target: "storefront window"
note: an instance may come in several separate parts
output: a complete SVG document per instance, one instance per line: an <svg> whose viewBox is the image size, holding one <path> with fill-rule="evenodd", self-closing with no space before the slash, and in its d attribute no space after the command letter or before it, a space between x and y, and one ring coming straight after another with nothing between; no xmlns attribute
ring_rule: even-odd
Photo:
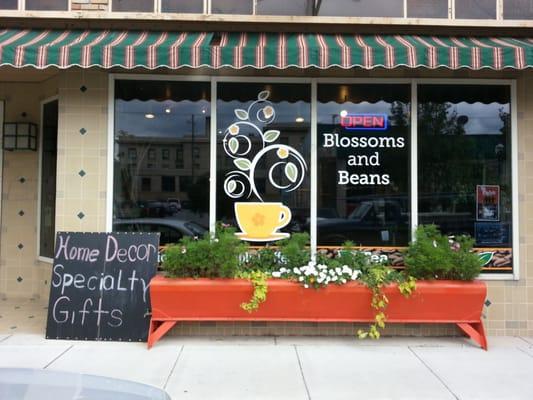
<svg viewBox="0 0 533 400"><path fill-rule="evenodd" d="M210 91L208 82L174 82L117 80L115 88L114 216L114 229L118 231L126 230L143 231L160 231L162 225L177 235L166 234L166 239L178 235L196 236L200 232L205 232L209 222L209 161ZM161 243L168 244L162 236Z"/></svg>
<svg viewBox="0 0 533 400"><path fill-rule="evenodd" d="M14 10L18 9L18 0L0 0L0 9L8 10Z"/></svg>
<svg viewBox="0 0 533 400"><path fill-rule="evenodd" d="M475 238L477 247L511 247L512 206L510 92L509 86L471 85L420 85L418 89L418 161L419 223L424 224L437 224L445 234L467 234Z"/></svg>
<svg viewBox="0 0 533 400"><path fill-rule="evenodd" d="M402 246L407 244L409 237L410 212L409 201L409 177L410 87L406 85L374 85L370 84L346 85L320 84L318 88L318 178L318 213L317 217L318 245L340 245L349 240L360 246Z"/></svg>
<svg viewBox="0 0 533 400"><path fill-rule="evenodd" d="M217 219L237 227L243 240L254 242L267 242L287 238L291 232L307 231L310 219L310 166L310 85L303 84L219 83L218 87L217 114L217 162Z"/></svg>
<svg viewBox="0 0 533 400"><path fill-rule="evenodd" d="M211 13L216 14L241 14L248 15L253 14L253 0L211 0Z"/></svg>
<svg viewBox="0 0 533 400"><path fill-rule="evenodd" d="M112 11L133 12L154 12L154 0L112 0Z"/></svg>
<svg viewBox="0 0 533 400"><path fill-rule="evenodd" d="M455 3L455 18L462 19L496 19L496 0L456 0Z"/></svg>
<svg viewBox="0 0 533 400"><path fill-rule="evenodd" d="M370 17L404 17L404 0L362 0L355 2L352 0L324 0L317 3L317 15L322 16L347 16Z"/></svg>
<svg viewBox="0 0 533 400"><path fill-rule="evenodd" d="M164 12L189 13L204 13L204 0L161 0L161 11Z"/></svg>
<svg viewBox="0 0 533 400"><path fill-rule="evenodd" d="M503 19L533 19L533 1L529 0L505 0L503 3Z"/></svg>
<svg viewBox="0 0 533 400"><path fill-rule="evenodd" d="M28 10L33 10L50 11L55 10L64 11L68 10L68 0L25 0L25 8Z"/></svg>
<svg viewBox="0 0 533 400"><path fill-rule="evenodd" d="M313 15L313 9L314 1L310 0L293 0L289 1L285 0L257 0L256 7L256 14L261 15L274 15L297 16Z"/></svg>
<svg viewBox="0 0 533 400"><path fill-rule="evenodd" d="M407 17L412 18L448 18L448 0L407 0Z"/></svg>

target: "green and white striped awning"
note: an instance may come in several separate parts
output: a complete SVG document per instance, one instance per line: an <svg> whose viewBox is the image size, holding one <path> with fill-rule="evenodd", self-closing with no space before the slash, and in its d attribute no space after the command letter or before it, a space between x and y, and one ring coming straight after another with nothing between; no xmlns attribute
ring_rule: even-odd
<svg viewBox="0 0 533 400"><path fill-rule="evenodd" d="M533 39L506 37L467 37L412 35L375 35L306 33L174 32L111 30L62 30L0 29L0 65L19 67L32 66L38 68L56 67L67 68L71 66L132 69L138 67L153 69L163 67L174 69L185 67L205 67L216 69L227 67L238 69L248 67L259 69L268 68L286 69L290 67L327 69L332 67L373 69L379 67L391 69L399 67L416 68L423 67L432 69L442 67L452 69L466 68L476 70L487 68L497 70L508 68L523 69L533 67Z"/></svg>

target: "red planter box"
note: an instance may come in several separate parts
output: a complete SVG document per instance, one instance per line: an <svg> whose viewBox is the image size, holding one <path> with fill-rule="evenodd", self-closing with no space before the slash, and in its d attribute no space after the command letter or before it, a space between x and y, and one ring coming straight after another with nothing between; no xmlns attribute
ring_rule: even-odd
<svg viewBox="0 0 533 400"><path fill-rule="evenodd" d="M297 283L279 279L269 279L267 299L256 312L249 313L240 308L241 303L249 301L253 292L250 281L235 279L180 279L157 276L151 280L150 289L152 312L148 342L148 347L152 346L179 321L299 321L322 322L372 322L374 318L374 310L370 307L371 291L361 284L353 282L340 286L332 285L319 289L306 289ZM487 350L487 344L481 319L481 314L486 295L486 285L479 281L468 282L456 281L418 281L415 291L409 299L400 294L395 284L387 287L383 290L389 299L389 304L385 312L387 316L387 323L455 323L470 337Z"/></svg>

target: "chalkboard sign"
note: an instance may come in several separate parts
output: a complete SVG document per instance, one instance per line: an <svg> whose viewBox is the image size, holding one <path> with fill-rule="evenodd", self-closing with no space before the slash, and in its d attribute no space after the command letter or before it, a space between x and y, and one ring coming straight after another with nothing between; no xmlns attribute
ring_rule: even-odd
<svg viewBox="0 0 533 400"><path fill-rule="evenodd" d="M159 233L101 233L57 232L47 321L46 337L52 339L146 341L148 332L150 304L148 287L151 279L155 274L158 259Z"/></svg>

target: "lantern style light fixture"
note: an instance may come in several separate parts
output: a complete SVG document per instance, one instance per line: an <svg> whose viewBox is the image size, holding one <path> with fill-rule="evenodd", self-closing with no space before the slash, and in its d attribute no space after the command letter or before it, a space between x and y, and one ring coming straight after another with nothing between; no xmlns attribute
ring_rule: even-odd
<svg viewBox="0 0 533 400"><path fill-rule="evenodd" d="M4 123L3 144L3 149L8 151L21 150L29 150L36 151L37 147L37 124L26 122L19 122L13 123L7 122Z"/></svg>

